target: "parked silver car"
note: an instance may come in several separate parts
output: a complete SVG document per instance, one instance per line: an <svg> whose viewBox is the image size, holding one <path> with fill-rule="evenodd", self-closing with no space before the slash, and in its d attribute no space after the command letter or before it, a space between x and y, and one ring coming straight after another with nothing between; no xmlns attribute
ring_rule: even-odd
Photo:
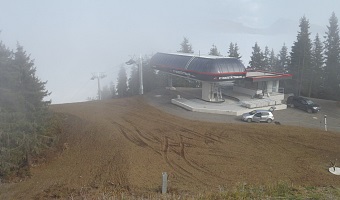
<svg viewBox="0 0 340 200"><path fill-rule="evenodd" d="M242 120L248 122L265 122L272 123L270 122L274 121L274 117L271 111L267 110L254 110L248 113L244 113L242 116Z"/></svg>

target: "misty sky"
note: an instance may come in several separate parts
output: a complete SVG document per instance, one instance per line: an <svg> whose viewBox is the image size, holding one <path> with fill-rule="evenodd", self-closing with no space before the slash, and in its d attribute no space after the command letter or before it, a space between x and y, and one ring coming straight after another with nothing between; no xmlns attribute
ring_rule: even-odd
<svg viewBox="0 0 340 200"><path fill-rule="evenodd" d="M90 79L95 72L105 72L108 76L102 80L102 85L109 84L110 80L116 83L118 71L121 65L135 55L151 55L157 52L175 52L179 49L185 35L193 46L194 53L208 54L212 44L216 45L221 54L226 55L230 42L238 43L243 62L247 67L253 47L256 41L263 50L266 45L277 53L285 42L289 50L296 38L300 18L305 15L310 22L311 40L318 32L322 39L329 24L329 19L333 11L340 18L340 1L334 0L234 0L100 0L28 0L0 0L1 4L0 21L0 39L11 49L15 49L18 41L35 61L38 77L43 81L48 81L46 88L53 93L48 99L52 99L52 103L62 103L84 101L89 97L97 97L97 82Z"/></svg>

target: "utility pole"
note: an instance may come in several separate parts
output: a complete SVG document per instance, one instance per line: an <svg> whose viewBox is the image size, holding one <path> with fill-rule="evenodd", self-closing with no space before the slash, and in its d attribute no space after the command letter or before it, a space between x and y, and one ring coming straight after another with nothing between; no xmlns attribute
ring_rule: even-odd
<svg viewBox="0 0 340 200"><path fill-rule="evenodd" d="M139 76L140 83L139 94L142 95L143 95L143 79L142 70L143 72L142 66L143 60L142 62L142 57L140 54L140 61Z"/></svg>
<svg viewBox="0 0 340 200"><path fill-rule="evenodd" d="M105 77L107 76L103 73L93 73L92 76L91 80L93 80L97 79L98 85L98 100L101 100L101 94L100 79L106 78Z"/></svg>
<svg viewBox="0 0 340 200"><path fill-rule="evenodd" d="M142 67L143 63L142 56L140 55L139 61L140 61L139 65L135 60L131 59L125 63L128 65L136 64L138 66L139 78L139 94L142 95L143 95L143 75L142 73L143 69L143 65Z"/></svg>

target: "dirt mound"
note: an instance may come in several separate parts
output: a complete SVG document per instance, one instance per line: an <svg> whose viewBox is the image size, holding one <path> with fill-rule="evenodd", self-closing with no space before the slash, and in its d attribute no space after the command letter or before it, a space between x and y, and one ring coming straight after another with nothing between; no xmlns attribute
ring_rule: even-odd
<svg viewBox="0 0 340 200"><path fill-rule="evenodd" d="M169 175L169 186L172 191L196 193L206 190L217 190L219 186L231 186L239 183L262 184L270 184L280 181L287 181L295 184L317 186L340 186L340 178L327 172L331 160L340 157L340 135L332 132L324 132L319 130L271 124L238 124L212 123L186 120L163 112L147 104L142 97L106 101L56 105L50 107L54 111L67 114L64 120L63 132L65 136L63 142L65 146L64 151L49 163L33 168L32 177L20 183L4 184L0 185L0 199L36 198L64 198L101 195L105 193L113 193L126 192L136 194L143 194L159 191L162 173L166 171Z"/></svg>

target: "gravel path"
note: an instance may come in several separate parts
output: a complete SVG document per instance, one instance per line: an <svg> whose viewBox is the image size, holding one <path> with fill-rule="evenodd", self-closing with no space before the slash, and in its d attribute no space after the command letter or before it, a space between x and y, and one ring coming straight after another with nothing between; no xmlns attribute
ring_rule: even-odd
<svg viewBox="0 0 340 200"><path fill-rule="evenodd" d="M156 90L144 95L144 97L148 102L149 104L170 114L178 116L187 119L201 121L223 123L245 123L241 121L239 116L231 116L218 114L202 113L189 111L179 107L171 103L171 99L177 97L177 95L181 95L181 97L189 99L195 98L199 98L198 93L200 89L194 89L190 90ZM285 110L279 110L274 112L275 120L282 124L287 125L307 127L315 128L324 129L324 116L327 115L327 129L330 131L340 132L340 106L334 101L325 100L317 99L311 99L317 103L321 106L321 111L317 113L310 114L304 111L292 108L289 108Z"/></svg>

